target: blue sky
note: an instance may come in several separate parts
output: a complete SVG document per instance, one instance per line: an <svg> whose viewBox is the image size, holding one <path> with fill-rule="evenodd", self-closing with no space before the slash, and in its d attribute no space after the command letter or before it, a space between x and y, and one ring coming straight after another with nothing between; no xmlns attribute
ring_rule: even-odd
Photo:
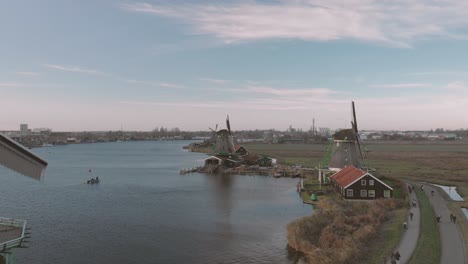
<svg viewBox="0 0 468 264"><path fill-rule="evenodd" d="M397 1L362 0L218 1L64 1L28 1L16 0L0 2L0 102L3 112L0 118L0 130L17 129L20 123L27 123L32 127L49 127L56 131L97 130L149 130L161 126L193 130L205 129L223 121L229 113L234 129L284 129L290 126L308 129L314 116L318 126L334 128L349 127L351 100L355 100L361 129L386 129L409 130L438 128L467 128L468 88L468 3L454 0L430 1L423 0Z"/></svg>

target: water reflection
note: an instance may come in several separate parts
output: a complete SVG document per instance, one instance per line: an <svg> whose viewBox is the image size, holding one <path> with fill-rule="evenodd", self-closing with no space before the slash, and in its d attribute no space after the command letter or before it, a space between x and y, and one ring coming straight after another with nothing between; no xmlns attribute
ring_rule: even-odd
<svg viewBox="0 0 468 264"><path fill-rule="evenodd" d="M233 176L227 175L206 174L206 177L211 186L214 191L210 193L212 193L215 195L214 200L216 204L216 208L221 212L227 214L229 217L232 207L232 187L234 180Z"/></svg>
<svg viewBox="0 0 468 264"><path fill-rule="evenodd" d="M463 213L464 213L465 216L468 220L468 208L461 208Z"/></svg>
<svg viewBox="0 0 468 264"><path fill-rule="evenodd" d="M215 223L216 230L223 233L223 238L231 240L233 236L232 231L231 217L232 205L232 187L234 180L234 178L228 175L206 174L206 178L210 184L213 191L209 192L214 196L213 198L217 212L217 215L222 218Z"/></svg>
<svg viewBox="0 0 468 264"><path fill-rule="evenodd" d="M445 191L449 196L452 200L457 201L464 201L464 198L461 196L459 194L456 189L456 186L448 186L433 184L435 186L439 187Z"/></svg>

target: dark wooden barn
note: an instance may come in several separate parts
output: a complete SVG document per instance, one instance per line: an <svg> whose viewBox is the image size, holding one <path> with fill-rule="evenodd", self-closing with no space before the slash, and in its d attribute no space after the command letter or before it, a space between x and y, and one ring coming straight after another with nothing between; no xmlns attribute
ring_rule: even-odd
<svg viewBox="0 0 468 264"><path fill-rule="evenodd" d="M393 188L380 180L368 172L364 171L353 166L347 166L330 177L331 185L346 199L368 199L389 198L393 197Z"/></svg>
<svg viewBox="0 0 468 264"><path fill-rule="evenodd" d="M240 146L236 146L235 149L235 154L240 155L238 156L242 157L249 154L249 153L245 147L241 145Z"/></svg>

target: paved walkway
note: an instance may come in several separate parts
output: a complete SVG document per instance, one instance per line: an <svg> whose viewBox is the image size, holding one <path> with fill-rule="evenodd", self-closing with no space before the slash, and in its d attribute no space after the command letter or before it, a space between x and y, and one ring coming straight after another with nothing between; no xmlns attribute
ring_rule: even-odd
<svg viewBox="0 0 468 264"><path fill-rule="evenodd" d="M441 216L441 220L439 226L441 237L442 252L441 253L441 264L466 264L465 253L462 235L457 224L452 223L450 217L450 211L448 208L447 201L443 198L447 196L441 194L442 190L437 187L428 184L424 184L424 190L429 199L431 204L435 211L436 216L439 215ZM432 197L431 192L434 189L434 194ZM464 221L461 218L460 221Z"/></svg>
<svg viewBox="0 0 468 264"><path fill-rule="evenodd" d="M409 214L407 217L407 222L408 226L407 230L405 230L403 235L398 245L394 250L394 252L398 251L401 257L399 263L402 264L407 263L416 247L418 241L420 229L420 216L419 203L417 199L416 195L413 190L410 195L410 204L411 208L410 210L413 214L413 219L411 220ZM412 203L414 200L416 203L416 207L413 207ZM389 256L386 263L391 264ZM415 189L418 186L414 185ZM407 186L410 184L406 184Z"/></svg>

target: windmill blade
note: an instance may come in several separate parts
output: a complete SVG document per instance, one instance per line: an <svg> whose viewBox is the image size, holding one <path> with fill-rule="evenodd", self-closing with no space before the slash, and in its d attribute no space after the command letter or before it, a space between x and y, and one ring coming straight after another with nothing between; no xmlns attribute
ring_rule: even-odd
<svg viewBox="0 0 468 264"><path fill-rule="evenodd" d="M207 127L213 132L217 132L214 130L210 127Z"/></svg>
<svg viewBox="0 0 468 264"><path fill-rule="evenodd" d="M357 134L357 140L358 148L360 152L360 155L362 159L363 161L364 159L362 148L361 146L362 144L359 134Z"/></svg>
<svg viewBox="0 0 468 264"><path fill-rule="evenodd" d="M215 127L215 133L217 131L218 125L217 123Z"/></svg>
<svg viewBox="0 0 468 264"><path fill-rule="evenodd" d="M13 140L6 136L0 134L0 164L12 170L24 175L35 179L40 180L48 163Z"/></svg>
<svg viewBox="0 0 468 264"><path fill-rule="evenodd" d="M361 158L364 164L364 158L362 149L361 145L362 145L361 139L359 135L359 134L356 133L355 135L356 137L356 143L357 143L360 155Z"/></svg>
<svg viewBox="0 0 468 264"><path fill-rule="evenodd" d="M232 135L231 132L230 124L229 119L229 115L227 115L226 124L229 134L230 135Z"/></svg>
<svg viewBox="0 0 468 264"><path fill-rule="evenodd" d="M355 105L353 100L352 102L352 111L354 124L353 125L353 130L354 130L357 135L358 133L358 129L356 116Z"/></svg>

